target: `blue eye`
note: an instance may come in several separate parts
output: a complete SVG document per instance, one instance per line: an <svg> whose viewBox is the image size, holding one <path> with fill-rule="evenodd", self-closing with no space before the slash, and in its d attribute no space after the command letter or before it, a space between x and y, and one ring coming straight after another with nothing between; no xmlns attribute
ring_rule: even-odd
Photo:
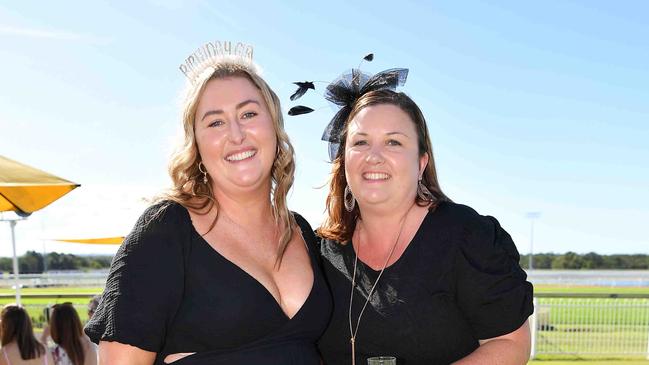
<svg viewBox="0 0 649 365"><path fill-rule="evenodd" d="M220 120L216 120L208 124L208 127L216 127L220 126L224 124L224 122Z"/></svg>
<svg viewBox="0 0 649 365"><path fill-rule="evenodd" d="M249 119L254 117L258 115L258 113L254 112L247 112L242 115L242 119Z"/></svg>

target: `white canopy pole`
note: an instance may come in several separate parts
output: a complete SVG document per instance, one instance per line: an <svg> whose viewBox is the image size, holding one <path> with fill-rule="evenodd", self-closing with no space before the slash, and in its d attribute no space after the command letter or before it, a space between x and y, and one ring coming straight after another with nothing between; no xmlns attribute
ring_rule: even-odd
<svg viewBox="0 0 649 365"><path fill-rule="evenodd" d="M13 266L14 274L15 288L16 304L21 305L20 283L19 282L19 271L18 260L16 252L15 235L15 230L16 220L11 220L9 221L11 232L13 252Z"/></svg>

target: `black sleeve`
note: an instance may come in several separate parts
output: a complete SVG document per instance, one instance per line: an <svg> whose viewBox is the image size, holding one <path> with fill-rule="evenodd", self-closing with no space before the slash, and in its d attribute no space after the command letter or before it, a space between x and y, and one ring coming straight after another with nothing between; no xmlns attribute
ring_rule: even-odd
<svg viewBox="0 0 649 365"><path fill-rule="evenodd" d="M102 299L94 315L86 325L85 332L93 342L106 341L115 341L134 346L148 351L159 352L163 346L167 328L172 320L182 299L184 275L183 237L184 225L192 223L184 223L182 213L187 214L179 204L163 203L148 208L139 219L131 232L125 239L113 260Z"/></svg>
<svg viewBox="0 0 649 365"><path fill-rule="evenodd" d="M519 254L509 234L501 228L497 220L492 217L479 215L474 212L463 226L461 234L462 238L458 245L456 268L457 278L457 300L462 311L472 327L475 337L479 339L488 339L509 333L520 327L533 312L533 287L526 279L526 274L519 265Z"/></svg>

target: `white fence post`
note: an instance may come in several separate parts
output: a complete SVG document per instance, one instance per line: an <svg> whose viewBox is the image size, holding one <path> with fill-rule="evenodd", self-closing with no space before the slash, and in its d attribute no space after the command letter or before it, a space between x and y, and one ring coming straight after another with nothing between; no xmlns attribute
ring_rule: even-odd
<svg viewBox="0 0 649 365"><path fill-rule="evenodd" d="M530 359L534 359L536 355L536 343L538 327L537 320L537 313L539 313L539 301L537 297L534 297L533 300L534 311L532 315L530 320L531 334L531 342Z"/></svg>
<svg viewBox="0 0 649 365"><path fill-rule="evenodd" d="M646 357L648 361L649 359L649 330L648 332L647 347L647 352Z"/></svg>

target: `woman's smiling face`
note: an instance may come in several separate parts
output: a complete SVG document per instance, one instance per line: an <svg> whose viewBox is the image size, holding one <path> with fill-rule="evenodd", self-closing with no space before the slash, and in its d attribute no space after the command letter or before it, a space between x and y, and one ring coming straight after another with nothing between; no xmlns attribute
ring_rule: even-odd
<svg viewBox="0 0 649 365"><path fill-rule="evenodd" d="M428 161L427 155L419 156L418 139L414 124L410 117L396 105L388 104L378 104L366 107L359 111L349 123L345 146L345 174L348 183L361 208L380 205L385 208L395 208L404 204L414 204L418 180Z"/></svg>
<svg viewBox="0 0 649 365"><path fill-rule="evenodd" d="M199 152L206 169L211 178L214 191L232 192L249 191L261 187L270 189L271 179L271 170L276 156L277 140L272 118L267 106L258 88L246 77L228 77L219 79L209 80L200 98L195 115L195 134Z"/></svg>

